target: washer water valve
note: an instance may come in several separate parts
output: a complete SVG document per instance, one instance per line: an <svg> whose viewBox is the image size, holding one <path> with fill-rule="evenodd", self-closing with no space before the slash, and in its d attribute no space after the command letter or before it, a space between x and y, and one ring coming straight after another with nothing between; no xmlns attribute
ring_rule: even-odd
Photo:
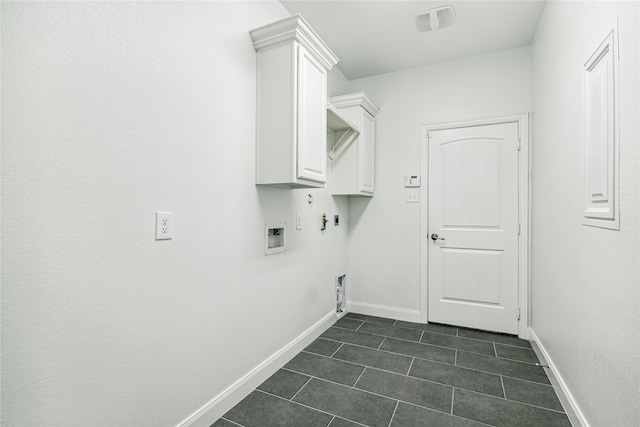
<svg viewBox="0 0 640 427"><path fill-rule="evenodd" d="M326 225L328 222L326 213L323 213L322 218L322 226L321 231L327 230L326 229Z"/></svg>

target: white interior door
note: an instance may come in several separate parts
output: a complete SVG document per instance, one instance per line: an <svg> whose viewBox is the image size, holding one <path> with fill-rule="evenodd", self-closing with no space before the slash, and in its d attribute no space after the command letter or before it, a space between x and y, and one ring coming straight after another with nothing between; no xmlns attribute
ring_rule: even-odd
<svg viewBox="0 0 640 427"><path fill-rule="evenodd" d="M428 321L514 334L518 334L518 241L519 235L518 212L518 123L499 124L430 131L428 140L429 190Z"/></svg>

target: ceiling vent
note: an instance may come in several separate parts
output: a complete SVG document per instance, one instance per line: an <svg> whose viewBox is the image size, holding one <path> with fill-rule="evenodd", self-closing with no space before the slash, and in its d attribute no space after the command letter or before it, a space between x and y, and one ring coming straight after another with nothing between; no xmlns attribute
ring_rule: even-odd
<svg viewBox="0 0 640 427"><path fill-rule="evenodd" d="M452 6L442 6L418 13L415 19L416 29L421 32L431 31L441 29L449 26L454 23L454 10Z"/></svg>

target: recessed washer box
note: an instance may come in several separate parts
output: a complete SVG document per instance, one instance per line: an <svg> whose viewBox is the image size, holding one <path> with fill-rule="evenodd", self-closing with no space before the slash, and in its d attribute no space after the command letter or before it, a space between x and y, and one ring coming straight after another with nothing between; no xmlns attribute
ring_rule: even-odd
<svg viewBox="0 0 640 427"><path fill-rule="evenodd" d="M277 223L269 223L265 224L265 255L269 255L286 251L285 240L285 234L286 222L279 222Z"/></svg>

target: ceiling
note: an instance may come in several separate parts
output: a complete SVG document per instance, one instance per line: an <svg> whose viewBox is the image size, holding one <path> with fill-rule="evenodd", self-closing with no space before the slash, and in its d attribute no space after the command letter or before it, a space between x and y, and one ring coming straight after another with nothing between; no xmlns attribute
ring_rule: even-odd
<svg viewBox="0 0 640 427"><path fill-rule="evenodd" d="M291 14L300 14L323 39L340 60L337 66L349 80L367 77L460 58L530 45L545 4L545 0L461 1L411 1L397 0L375 1L353 0L327 0L321 1L279 0ZM442 5L452 5L455 11L455 20L452 26L435 31L418 32L413 24L417 13Z"/></svg>

